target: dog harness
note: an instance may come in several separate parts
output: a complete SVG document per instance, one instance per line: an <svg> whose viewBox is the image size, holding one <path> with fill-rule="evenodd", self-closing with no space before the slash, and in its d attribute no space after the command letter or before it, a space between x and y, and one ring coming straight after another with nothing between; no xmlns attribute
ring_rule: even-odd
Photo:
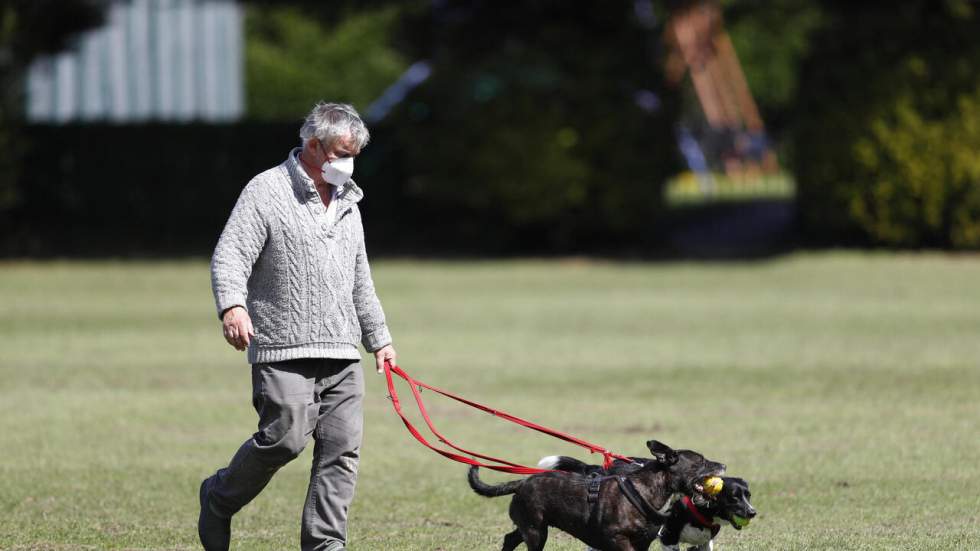
<svg viewBox="0 0 980 551"><path fill-rule="evenodd" d="M639 492L631 480L625 476L619 475L601 476L593 473L589 478L587 500L590 506L589 525L593 527L599 527L601 519L599 496L602 484L607 480L614 479L620 490L630 503L640 511L649 524L663 525L667 520L668 516L660 514Z"/></svg>
<svg viewBox="0 0 980 551"><path fill-rule="evenodd" d="M663 524L668 517L659 513L637 490L632 481L624 476L617 476L616 479L621 491L626 497L644 516L648 522L656 524Z"/></svg>
<svg viewBox="0 0 980 551"><path fill-rule="evenodd" d="M602 482L609 478L608 476L604 477L597 475L590 475L590 479L588 487L588 498L587 496L588 503L593 504L597 502Z"/></svg>
<svg viewBox="0 0 980 551"><path fill-rule="evenodd" d="M589 480L587 491L587 502L590 508L589 513L588 525L596 530L600 525L601 514L599 502L599 494L601 489L602 483L611 478L615 478L612 476L601 476L597 473L593 473L588 476Z"/></svg>

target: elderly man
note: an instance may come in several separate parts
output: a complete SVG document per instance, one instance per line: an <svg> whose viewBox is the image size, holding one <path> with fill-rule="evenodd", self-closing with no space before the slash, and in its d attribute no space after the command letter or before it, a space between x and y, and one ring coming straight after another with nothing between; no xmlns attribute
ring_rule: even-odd
<svg viewBox="0 0 980 551"><path fill-rule="evenodd" d="M283 163L254 177L244 188L219 239L211 262L212 286L226 341L238 350L246 350L252 373L252 402L259 416L258 429L239 449L227 466L203 481L200 490L199 536L206 551L229 549L231 517L260 493L278 469L301 453L311 435L315 441L312 470L302 518L301 546L304 551L337 551L345 548L347 514L354 492L362 433L363 376L359 362L358 341L374 356L379 373L385 360L395 361L395 351L371 278L358 203L364 195L351 178L354 159L369 140L369 134L355 108L345 104L321 103L315 106L300 130L302 146L291 151Z"/></svg>

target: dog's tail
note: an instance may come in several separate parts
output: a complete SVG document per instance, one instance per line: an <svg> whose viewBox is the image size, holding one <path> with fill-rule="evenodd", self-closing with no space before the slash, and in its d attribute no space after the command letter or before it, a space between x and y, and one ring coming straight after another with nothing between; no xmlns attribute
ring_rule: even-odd
<svg viewBox="0 0 980 551"><path fill-rule="evenodd" d="M588 474L590 466L584 462L574 458L566 456L548 456L541 459L538 463L538 467L545 469L557 470L582 474Z"/></svg>
<svg viewBox="0 0 980 551"><path fill-rule="evenodd" d="M479 467L475 466L471 466L468 473L469 486L478 494L485 497L497 497L514 493L520 488L524 481L523 479L508 482L494 486L489 485L483 482L479 479L478 472Z"/></svg>

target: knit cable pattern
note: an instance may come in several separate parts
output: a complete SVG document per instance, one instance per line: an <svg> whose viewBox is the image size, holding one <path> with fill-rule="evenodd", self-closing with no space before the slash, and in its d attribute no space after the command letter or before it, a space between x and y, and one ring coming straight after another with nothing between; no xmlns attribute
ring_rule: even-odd
<svg viewBox="0 0 980 551"><path fill-rule="evenodd" d="M330 221L311 180L297 163L295 149L283 164L258 175L245 186L220 236L211 261L211 279L218 316L232 306L244 306L251 316L256 334L248 349L248 361L253 364L316 357L359 359L358 341L372 352L392 342L371 276L358 204L364 194L351 179L338 192L336 218Z"/></svg>

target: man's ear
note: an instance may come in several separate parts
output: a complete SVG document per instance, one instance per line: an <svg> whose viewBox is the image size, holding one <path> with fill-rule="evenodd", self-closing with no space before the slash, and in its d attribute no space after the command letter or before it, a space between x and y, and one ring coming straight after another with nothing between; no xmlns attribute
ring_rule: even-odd
<svg viewBox="0 0 980 551"><path fill-rule="evenodd" d="M678 456L677 452L667 445L656 440L651 440L646 443L649 450L658 463L667 466L675 464L678 460Z"/></svg>

